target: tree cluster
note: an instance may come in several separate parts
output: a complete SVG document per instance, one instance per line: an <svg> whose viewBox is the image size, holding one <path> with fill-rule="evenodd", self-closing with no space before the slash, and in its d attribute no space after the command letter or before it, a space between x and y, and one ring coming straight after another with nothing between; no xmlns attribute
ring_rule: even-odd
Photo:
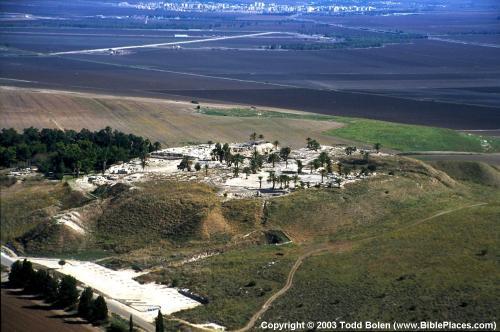
<svg viewBox="0 0 500 332"><path fill-rule="evenodd" d="M19 133L14 129L3 129L0 133L0 166L9 167L22 165L27 166L35 165L45 174L60 178L65 174L71 174L78 176L82 173L88 173L94 171L103 171L110 165L119 161L125 162L138 157L145 162L148 154L161 148L160 142L152 143L147 139L131 134L126 134L108 127L93 132L83 128L79 133L73 130L45 129L40 130L36 128L30 127Z"/></svg>
<svg viewBox="0 0 500 332"><path fill-rule="evenodd" d="M77 282L75 278L66 274L60 279L52 275L46 270L42 269L34 270L31 262L25 259L22 261L17 261L12 264L9 274L9 285L14 288L23 288L26 293L33 294L37 294L42 296L46 302L51 303L60 308L71 308L78 304L77 311L80 316L93 323L101 323L107 321L108 313L107 305L104 298L100 295L94 300L92 288L88 287L84 290L80 296L77 287Z"/></svg>
<svg viewBox="0 0 500 332"><path fill-rule="evenodd" d="M307 144L306 146L308 149L316 151L320 149L321 147L320 143L314 139L312 139L308 137L306 140Z"/></svg>
<svg viewBox="0 0 500 332"><path fill-rule="evenodd" d="M77 310L79 315L85 319L90 322L97 323L106 321L108 316L108 312L107 305L104 298L101 295L94 299L94 296L92 288L88 287L82 291L80 297Z"/></svg>

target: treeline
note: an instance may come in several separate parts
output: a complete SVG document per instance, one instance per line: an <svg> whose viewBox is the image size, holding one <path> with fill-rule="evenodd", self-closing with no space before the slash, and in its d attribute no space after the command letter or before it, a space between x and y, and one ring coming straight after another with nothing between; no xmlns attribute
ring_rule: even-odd
<svg viewBox="0 0 500 332"><path fill-rule="evenodd" d="M341 41L328 43L324 42L307 42L301 43L279 44L274 44L264 47L267 49L300 50L322 50L333 49L356 48L360 48L381 47L386 44L395 43L407 43L414 39L418 39L425 38L425 36L409 34L385 34L378 36L361 36L340 38Z"/></svg>
<svg viewBox="0 0 500 332"><path fill-rule="evenodd" d="M26 293L42 296L46 302L51 304L56 308L64 309L68 308L72 309L76 308L79 316L94 324L102 324L108 321L108 308L105 300L101 295L94 299L92 288L88 287L84 290L80 296L77 287L77 282L75 278L66 274L60 279L43 269L34 270L31 262L25 259L24 261L17 261L12 264L9 274L9 286L13 288L22 288Z"/></svg>
<svg viewBox="0 0 500 332"><path fill-rule="evenodd" d="M46 303L51 304L53 308L75 310L78 316L95 325L103 325L108 332L132 332L137 331L131 314L128 323L115 315L109 316L107 304L103 296L100 295L96 297L91 287L87 287L80 293L77 287L77 281L73 276L65 275L59 278L48 271L44 269L35 270L31 262L25 259L22 262L18 260L12 264L10 268L8 286L11 288L22 289L26 294L37 295L42 297ZM159 309L158 314L155 320L156 332L164 332L163 321L163 315ZM62 260L58 263L63 266L66 262Z"/></svg>
<svg viewBox="0 0 500 332"><path fill-rule="evenodd" d="M78 176L82 173L87 173L95 171L103 171L110 165L119 161L125 162L138 157L145 160L150 152L160 149L162 145L158 142L152 143L147 139L131 134L127 134L107 127L101 130L93 132L83 128L79 133L73 130L45 129L40 130L36 128L30 127L19 133L14 129L3 129L0 133L0 166L4 167L36 165L40 171L48 175L52 175L56 178L62 178L64 174L71 174Z"/></svg>

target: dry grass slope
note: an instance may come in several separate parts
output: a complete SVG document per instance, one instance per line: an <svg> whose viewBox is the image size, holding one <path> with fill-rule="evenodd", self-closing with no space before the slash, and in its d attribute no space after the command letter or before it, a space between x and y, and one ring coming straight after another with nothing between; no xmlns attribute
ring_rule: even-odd
<svg viewBox="0 0 500 332"><path fill-rule="evenodd" d="M315 137L325 144L331 144L343 141L322 133L341 125L334 122L323 122L301 119L274 118L270 119L227 117L216 117L199 114L195 109L195 104L185 102L143 98L115 97L111 96L46 90L14 89L2 87L0 91L0 122L5 128L13 127L20 130L32 126L40 128L81 129L99 130L106 126L128 133L137 134L168 145L180 145L193 142L204 143L209 140L218 141L246 141L252 132L262 133L266 138L301 148L307 137Z"/></svg>

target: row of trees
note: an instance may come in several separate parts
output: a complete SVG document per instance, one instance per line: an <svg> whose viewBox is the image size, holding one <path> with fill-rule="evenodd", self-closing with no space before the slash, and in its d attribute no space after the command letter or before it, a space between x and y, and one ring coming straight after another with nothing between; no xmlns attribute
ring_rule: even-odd
<svg viewBox="0 0 500 332"><path fill-rule="evenodd" d="M152 143L147 139L131 134L126 134L108 127L93 132L83 128L79 133L73 130L45 129L40 130L32 127L25 129L20 134L14 129L3 129L0 133L0 166L6 167L19 166L29 166L33 164L39 167L39 170L47 174L53 174L57 179L68 173L78 176L82 173L88 173L94 171L103 171L110 165L119 161L128 161L133 158L141 158L144 164L149 153L162 148L159 142Z"/></svg>
<svg viewBox="0 0 500 332"><path fill-rule="evenodd" d="M89 287L85 288L80 297L77 287L77 282L75 278L66 274L60 279L52 275L46 270L42 269L34 270L31 262L25 259L24 261L17 261L12 264L9 274L9 285L14 288L23 288L26 293L40 295L44 298L46 302L53 304L56 308L74 308L77 304L77 311L80 316L95 324L99 324L107 321L108 315L107 305L104 298L101 295L94 299L93 290Z"/></svg>

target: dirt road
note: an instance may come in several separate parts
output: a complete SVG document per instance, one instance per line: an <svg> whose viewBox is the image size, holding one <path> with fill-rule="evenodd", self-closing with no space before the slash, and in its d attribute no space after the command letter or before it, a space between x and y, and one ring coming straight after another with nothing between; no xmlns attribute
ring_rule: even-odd
<svg viewBox="0 0 500 332"><path fill-rule="evenodd" d="M345 243L343 244L327 244L318 248L310 248L298 258L289 273L284 287L270 297L252 317L245 326L235 331L236 332L244 332L252 329L257 321L269 308L271 304L285 293L292 287L295 274L306 258L329 251L341 251L350 245ZM420 224L444 215L465 209L470 208L487 205L489 203L478 203L439 212L426 218L415 221L398 229L398 230L406 229ZM354 241L352 244L369 241L377 238L385 234L385 233Z"/></svg>

